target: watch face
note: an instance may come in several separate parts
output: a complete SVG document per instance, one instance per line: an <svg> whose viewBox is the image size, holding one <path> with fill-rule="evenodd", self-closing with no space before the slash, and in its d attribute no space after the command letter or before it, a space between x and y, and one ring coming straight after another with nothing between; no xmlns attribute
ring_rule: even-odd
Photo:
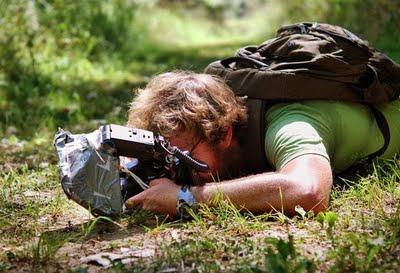
<svg viewBox="0 0 400 273"><path fill-rule="evenodd" d="M196 202L196 201L193 195L187 186L183 186L180 191L179 190L178 197L179 201L185 202L189 207L193 206Z"/></svg>

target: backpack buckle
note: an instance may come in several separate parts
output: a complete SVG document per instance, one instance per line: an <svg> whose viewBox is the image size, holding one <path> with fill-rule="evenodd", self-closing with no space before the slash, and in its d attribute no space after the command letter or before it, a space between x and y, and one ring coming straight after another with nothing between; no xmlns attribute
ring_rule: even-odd
<svg viewBox="0 0 400 273"><path fill-rule="evenodd" d="M305 24L301 23L297 26L299 26L301 34L306 34L307 32L307 26Z"/></svg>

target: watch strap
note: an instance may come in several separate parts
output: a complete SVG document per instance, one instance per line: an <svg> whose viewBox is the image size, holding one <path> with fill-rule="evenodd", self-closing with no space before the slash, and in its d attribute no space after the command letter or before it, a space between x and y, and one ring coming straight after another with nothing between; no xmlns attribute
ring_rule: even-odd
<svg viewBox="0 0 400 273"><path fill-rule="evenodd" d="M188 219L192 218L188 210L190 209L194 211L198 209L198 204L195 198L190 190L190 186L182 186L179 192L178 193L178 200L176 208L178 215L183 219Z"/></svg>

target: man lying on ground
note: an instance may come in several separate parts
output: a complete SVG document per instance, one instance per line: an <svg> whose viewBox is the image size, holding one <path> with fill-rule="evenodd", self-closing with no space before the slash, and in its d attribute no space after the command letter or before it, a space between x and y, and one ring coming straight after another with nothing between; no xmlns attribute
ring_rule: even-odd
<svg viewBox="0 0 400 273"><path fill-rule="evenodd" d="M328 101L305 101L293 103L278 103L269 108L265 114L267 125L265 133L265 155L272 169L261 173L245 175L241 172L246 151L241 147L243 142L249 142L257 132L246 132L247 114L245 99L237 97L221 79L210 75L187 72L169 72L156 77L133 99L129 112L128 126L150 130L167 138L171 144L183 150L191 151L192 156L207 163L210 168L210 173L201 175L204 185L183 189L187 195L192 195L198 203L210 204L214 197L220 193L237 207L258 213L283 210L288 215L294 214L296 206L300 206L306 210L316 213L327 209L333 181L333 173L339 173L383 147L384 140L375 118L368 107L357 103ZM172 181L166 178L151 181L150 188L128 199L126 203L128 207L140 206L144 209L169 215L177 215L178 195L182 189ZM396 101L378 106L388 122L391 136L390 143L382 157L391 159L400 149L400 101Z"/></svg>

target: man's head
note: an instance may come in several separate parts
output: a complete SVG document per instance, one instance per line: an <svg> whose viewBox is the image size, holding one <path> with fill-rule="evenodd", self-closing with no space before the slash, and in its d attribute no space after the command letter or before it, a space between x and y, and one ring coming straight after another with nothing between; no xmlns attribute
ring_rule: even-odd
<svg viewBox="0 0 400 273"><path fill-rule="evenodd" d="M144 89L140 89L131 104L129 111L128 126L149 130L164 137L182 150L192 150L196 145L193 156L208 163L212 174L217 175L221 178L229 172L229 176L237 163L238 146L237 139L238 135L247 122L247 109L244 103L244 98L237 98L229 87L219 78L210 75L179 71L162 74L154 78ZM204 177L208 181L211 177Z"/></svg>
<svg viewBox="0 0 400 273"><path fill-rule="evenodd" d="M132 102L129 111L128 126L150 130L167 138L182 133L190 133L194 138L199 139L213 145L224 139L231 127L234 137L247 122L247 111L242 98L237 98L227 85L220 79L211 75L180 71L178 72L171 72L162 74L156 77L143 89L139 89L137 95Z"/></svg>

